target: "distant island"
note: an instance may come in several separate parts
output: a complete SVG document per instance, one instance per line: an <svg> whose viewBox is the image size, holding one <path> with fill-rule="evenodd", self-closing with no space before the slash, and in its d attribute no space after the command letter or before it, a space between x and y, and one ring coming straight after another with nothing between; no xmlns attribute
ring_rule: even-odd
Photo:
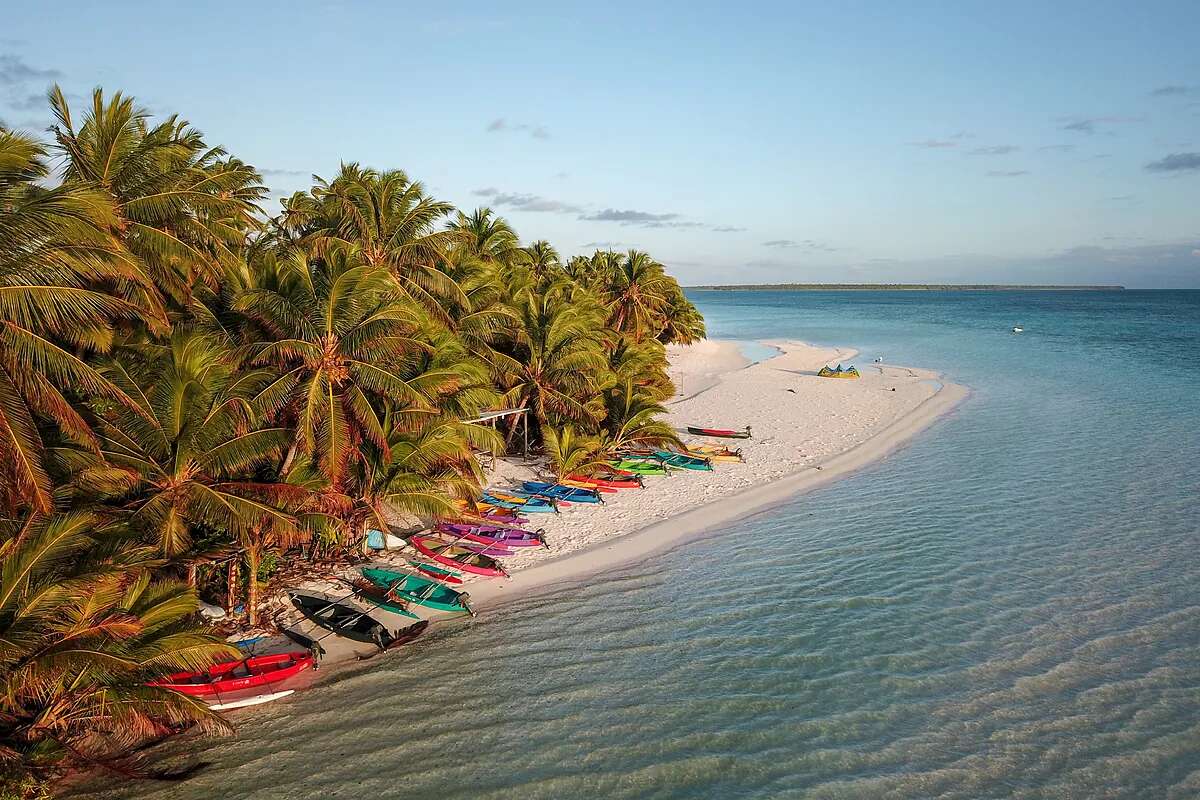
<svg viewBox="0 0 1200 800"><path fill-rule="evenodd" d="M935 291L1009 291L1014 290L1037 291L1105 291L1124 290L1125 286L1117 285L1036 285L974 284L835 284L813 283L786 283L784 284L760 284L688 286L684 289L727 291L813 291L848 290Z"/></svg>

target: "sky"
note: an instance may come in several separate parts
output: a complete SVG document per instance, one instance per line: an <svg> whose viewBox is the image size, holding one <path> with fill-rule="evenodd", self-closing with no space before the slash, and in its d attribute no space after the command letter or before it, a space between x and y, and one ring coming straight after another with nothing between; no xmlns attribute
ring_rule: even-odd
<svg viewBox="0 0 1200 800"><path fill-rule="evenodd" d="M341 161L405 171L435 195L465 209L487 205L507 218L525 241L548 239L566 256L602 248L647 250L685 284L809 282L1101 283L1153 288L1200 286L1200 2L1010 2L570 3L358 3L352 2L58 3L52 16L38 3L15 3L0 14L0 120L12 127L42 132L50 122L43 93L57 81L78 108L96 87L129 93L156 116L177 113L264 175L275 211L279 197L309 187L311 174L332 177Z"/></svg>

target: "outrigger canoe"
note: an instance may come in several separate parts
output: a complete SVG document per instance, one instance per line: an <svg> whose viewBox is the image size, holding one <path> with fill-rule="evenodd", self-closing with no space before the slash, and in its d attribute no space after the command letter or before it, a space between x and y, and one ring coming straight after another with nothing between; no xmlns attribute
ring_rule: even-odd
<svg viewBox="0 0 1200 800"><path fill-rule="evenodd" d="M740 449L736 450L731 450L727 447L714 445L687 446L687 454L696 456L706 458L712 461L733 462L743 462L744 460Z"/></svg>
<svg viewBox="0 0 1200 800"><path fill-rule="evenodd" d="M693 435L717 438L728 438L747 439L752 438L750 426L746 426L744 430L721 429L687 426L687 431Z"/></svg>
<svg viewBox="0 0 1200 800"><path fill-rule="evenodd" d="M191 696L207 698L211 696L278 684L308 669L314 668L315 661L309 652L288 652L277 654L258 656L217 664L205 670L175 673L159 681L151 682L151 686L171 689Z"/></svg>
<svg viewBox="0 0 1200 800"><path fill-rule="evenodd" d="M519 510L523 513L556 513L557 509L552 501L539 498L528 498L521 502L504 499L488 492L482 494L483 503L493 506L513 510Z"/></svg>
<svg viewBox="0 0 1200 800"><path fill-rule="evenodd" d="M492 526L457 523L441 523L435 528L438 532L464 540L480 544L505 547L520 547L547 546L543 532L539 529L535 532L503 526Z"/></svg>
<svg viewBox="0 0 1200 800"><path fill-rule="evenodd" d="M387 596L435 610L450 612L473 613L470 608L468 595L419 576L380 568L363 568L362 573L363 577L372 584L384 590Z"/></svg>
<svg viewBox="0 0 1200 800"><path fill-rule="evenodd" d="M352 606L317 595L298 592L291 592L291 603L312 623L338 636L355 641L374 644L382 650L410 641L423 631L427 623L420 621L393 633L386 625L366 612ZM302 645L313 647L316 642L289 629L284 633ZM402 608L387 608L395 613L416 619L415 615Z"/></svg>
<svg viewBox="0 0 1200 800"><path fill-rule="evenodd" d="M655 454L665 465L680 468L701 471L712 471L712 466L707 458L688 455L661 450L656 450Z"/></svg>
<svg viewBox="0 0 1200 800"><path fill-rule="evenodd" d="M501 500L519 504L523 506L528 504L539 505L546 503L556 506L569 506L571 502L552 497L544 496L518 488L512 487L499 488L491 487L486 491L492 496Z"/></svg>
<svg viewBox="0 0 1200 800"><path fill-rule="evenodd" d="M601 491L615 491L626 488L645 488L640 476L632 475L622 475L614 473L610 476L589 476L574 474L567 476L567 481L594 487Z"/></svg>
<svg viewBox="0 0 1200 800"><path fill-rule="evenodd" d="M432 564L426 563L419 561L409 561L414 569L426 576L445 583L458 585L463 583L463 578L452 570Z"/></svg>
<svg viewBox="0 0 1200 800"><path fill-rule="evenodd" d="M507 571L492 558L456 544L448 544L436 538L417 536L412 536L409 541L419 552L440 564L473 574L488 577L508 577Z"/></svg>
<svg viewBox="0 0 1200 800"><path fill-rule="evenodd" d="M536 481L525 481L522 485L523 491L538 496L546 497L557 500L578 503L598 503L603 502L598 491L593 488L584 488L568 486L561 484Z"/></svg>
<svg viewBox="0 0 1200 800"><path fill-rule="evenodd" d="M516 554L505 542L495 540L475 541L460 535L441 531L435 528L432 533L446 540L444 544L456 544L477 554L492 557L509 557Z"/></svg>

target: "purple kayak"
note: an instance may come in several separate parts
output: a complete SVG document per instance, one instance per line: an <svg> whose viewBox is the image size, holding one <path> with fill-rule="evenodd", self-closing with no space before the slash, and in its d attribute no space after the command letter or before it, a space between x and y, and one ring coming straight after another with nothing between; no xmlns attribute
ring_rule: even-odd
<svg viewBox="0 0 1200 800"><path fill-rule="evenodd" d="M442 523L436 529L449 536L460 537L465 541L488 545L496 545L506 547L525 547L544 546L544 539L541 532L533 532L508 526L475 525L462 523Z"/></svg>
<svg viewBox="0 0 1200 800"><path fill-rule="evenodd" d="M515 555L514 551L505 546L501 543L483 542L474 541L460 534L445 532L438 529L434 531L446 544L454 544L479 554L495 557L509 557Z"/></svg>

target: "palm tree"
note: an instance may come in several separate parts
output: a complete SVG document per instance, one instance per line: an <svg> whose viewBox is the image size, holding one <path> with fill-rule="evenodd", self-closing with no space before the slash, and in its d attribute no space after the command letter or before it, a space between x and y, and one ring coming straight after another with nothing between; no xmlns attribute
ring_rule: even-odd
<svg viewBox="0 0 1200 800"><path fill-rule="evenodd" d="M350 163L342 165L338 175L330 181L319 178L309 195L297 194L285 201L281 223L292 239L303 244L311 255L321 257L330 247L357 246L365 264L391 270L405 293L434 315L443 317L442 303L462 303L462 290L438 266L456 236L452 231L436 230L436 226L454 209L451 205L428 196L423 185L413 181L401 170L379 172Z"/></svg>
<svg viewBox="0 0 1200 800"><path fill-rule="evenodd" d="M602 323L594 309L562 302L553 290L546 293L530 295L519 309L521 324L516 351L518 370L504 397L505 406L529 408L541 425L571 422L592 424L604 415L597 377L603 374L606 365L601 336Z"/></svg>
<svg viewBox="0 0 1200 800"><path fill-rule="evenodd" d="M451 228L464 248L476 258L487 264L509 269L527 263L531 254L521 247L516 233L504 219L495 215L491 208L476 208L469 216L459 212Z"/></svg>
<svg viewBox="0 0 1200 800"><path fill-rule="evenodd" d="M603 290L608 301L610 310L609 324L613 330L630 335L636 342L657 335L661 327L660 318L667 306L669 288L663 267L646 253L632 250L607 275L607 284Z"/></svg>
<svg viewBox="0 0 1200 800"><path fill-rule="evenodd" d="M133 99L116 92L106 103L102 89L94 90L91 105L78 127L62 90L55 85L48 96L57 124L52 128L63 163L63 180L105 193L114 203L116 218L111 228L151 280L156 291L142 291L139 300L145 306L158 299L159 290L176 309L188 308L196 298L196 287L215 289L245 243L247 233L260 227L258 202L266 192L255 169L227 156L221 148L206 145L200 132L175 116L152 126L147 111L134 105Z"/></svg>
<svg viewBox="0 0 1200 800"><path fill-rule="evenodd" d="M161 565L151 550L94 514L79 511L32 518L0 526L0 759L33 770L52 768L65 760L81 766L121 764L118 760L146 739L185 724L207 732L228 732L229 725L199 700L146 684L178 671L203 669L218 661L237 657L237 650L197 627L197 595L182 582L155 580L152 572Z"/></svg>
<svg viewBox="0 0 1200 800"><path fill-rule="evenodd" d="M559 428L547 427L542 430L546 454L555 476L559 479L571 474L588 473L603 465L605 461L601 441L597 436L581 434L574 426L568 425Z"/></svg>
<svg viewBox="0 0 1200 800"><path fill-rule="evenodd" d="M262 370L236 370L229 350L210 334L178 329L167 344L122 351L104 371L134 402L134 406L94 403L101 456L63 449L55 453L72 474L71 487L77 498L102 497L117 505L132 528L168 558L185 554L197 533L237 538L265 530L283 538L296 535L292 510L304 501L305 490L270 479L259 480L254 468L276 460L289 443L291 432L284 427L261 427L252 403L273 376Z"/></svg>
<svg viewBox="0 0 1200 800"><path fill-rule="evenodd" d="M44 462L44 440L37 421L51 420L62 437L76 445L96 449L96 439L72 402L72 396L96 396L123 403L129 401L88 363L87 357L110 349L115 324L146 318L164 324L156 308L138 305L120 295L141 295L131 287L148 288L146 278L121 259L118 246L106 231L116 222L113 207L102 194L75 184L46 189L39 184L48 174L45 149L29 137L0 129L0 503L12 516L25 507L44 514L51 509L51 486Z"/></svg>
<svg viewBox="0 0 1200 800"><path fill-rule="evenodd" d="M690 344L705 339L706 330L703 316L686 297L676 281L668 276L666 280L669 288L667 294L667 304L663 314L663 326L658 335L658 340L665 344L675 343Z"/></svg>
<svg viewBox="0 0 1200 800"><path fill-rule="evenodd" d="M602 433L602 449L611 456L621 450L632 447L661 446L665 444L680 445L680 441L671 425L660 418L667 410L654 400L652 396L628 380L606 393L607 412Z"/></svg>
<svg viewBox="0 0 1200 800"><path fill-rule="evenodd" d="M255 407L271 418L295 427L295 437L280 471L288 473L297 457L312 461L333 487L341 490L351 461L364 458L363 446L370 444L387 455L388 443L381 412L393 405L412 413L435 413L418 385L409 380L413 357L429 346L417 339L423 320L419 307L406 303L393 275L386 268L367 264L356 246L331 244L320 260L312 260L299 250L266 259L261 266L260 285L242 292L233 305L261 339L247 346L249 364L274 367L278 374L254 399Z"/></svg>

